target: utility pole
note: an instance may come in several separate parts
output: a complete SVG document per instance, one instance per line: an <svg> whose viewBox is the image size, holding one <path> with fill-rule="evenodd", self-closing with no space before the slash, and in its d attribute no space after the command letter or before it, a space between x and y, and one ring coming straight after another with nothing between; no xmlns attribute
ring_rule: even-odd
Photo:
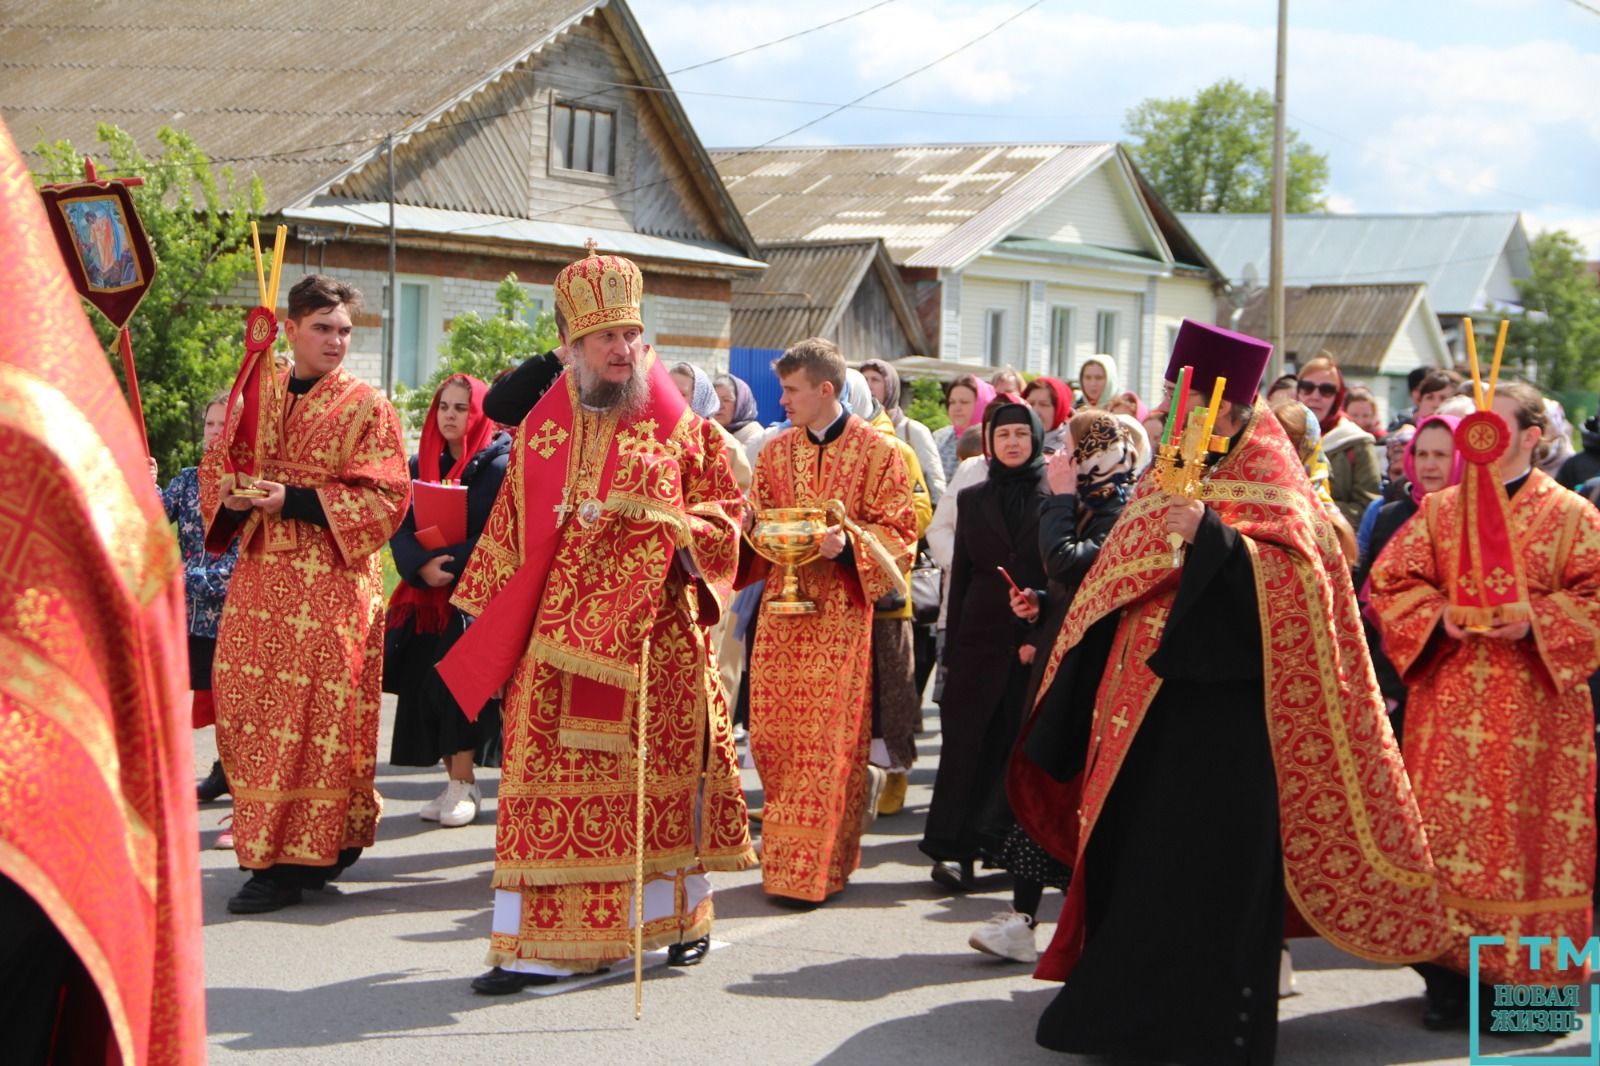
<svg viewBox="0 0 1600 1066"><path fill-rule="evenodd" d="M397 365L398 345L398 297L396 277L397 242L395 216L395 200L394 139L392 133L385 137L385 149L387 160L388 238L388 263L387 293L384 312L385 320L385 347L382 379L386 396L392 400L394 393L394 376Z"/></svg>
<svg viewBox="0 0 1600 1066"><path fill-rule="evenodd" d="M1269 340L1273 347L1268 374L1269 380L1283 374L1285 354L1284 233L1286 201L1286 87L1288 0L1278 0L1278 13L1275 96L1269 275Z"/></svg>

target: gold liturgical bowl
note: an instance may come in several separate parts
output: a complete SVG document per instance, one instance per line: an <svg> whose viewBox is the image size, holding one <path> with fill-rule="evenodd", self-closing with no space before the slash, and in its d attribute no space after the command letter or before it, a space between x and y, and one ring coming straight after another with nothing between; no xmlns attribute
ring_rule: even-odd
<svg viewBox="0 0 1600 1066"><path fill-rule="evenodd" d="M765 609L773 614L794 615L815 613L817 605L799 597L797 568L819 557L821 545L828 528L827 513L820 507L768 508L760 512L748 539L761 555L785 570L783 586L779 594L766 602Z"/></svg>

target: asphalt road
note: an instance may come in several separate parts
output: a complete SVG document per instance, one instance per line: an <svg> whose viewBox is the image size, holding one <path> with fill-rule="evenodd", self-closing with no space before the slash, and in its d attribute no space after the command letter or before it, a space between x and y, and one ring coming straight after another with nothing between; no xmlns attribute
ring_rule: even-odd
<svg viewBox="0 0 1600 1066"><path fill-rule="evenodd" d="M978 954L965 944L971 929L1009 905L1009 893L997 879L988 891L952 899L933 886L917 846L934 776L938 736L924 736L904 813L877 821L864 842L863 866L842 896L809 913L770 904L760 890L759 870L715 876L718 946L697 969L646 971L643 1021L633 1021L631 968L560 994L487 998L472 994L467 982L483 970L491 912L492 800L473 826L444 830L416 818L417 809L443 787L443 771L379 770L385 809L378 841L335 887L277 915L242 918L227 914L224 902L245 879L228 853L209 849L228 804L209 804L200 814L210 1056L214 1062L363 1064L652 1063L864 1064L1080 1063L1090 1061L1046 1052L1033 1043L1035 1022L1057 986L1032 980L1027 967ZM1422 981L1408 970L1373 967L1313 939L1293 944L1299 994L1280 1002L1279 1062L1285 1065L1467 1062L1466 1034L1430 1034L1420 1027ZM1490 1055L1586 1054L1587 1032L1557 1042L1485 1044ZM197 778L213 759L212 730L196 734ZM1203 959L1167 958L1150 964L1191 968L1198 983L1207 980ZM1048 893L1039 938L1043 947L1060 900ZM386 701L380 754L387 754L392 709ZM746 784L758 804L760 783L746 770ZM492 797L497 771L479 772ZM1161 1004L1149 1003L1151 1024L1161 1024Z"/></svg>

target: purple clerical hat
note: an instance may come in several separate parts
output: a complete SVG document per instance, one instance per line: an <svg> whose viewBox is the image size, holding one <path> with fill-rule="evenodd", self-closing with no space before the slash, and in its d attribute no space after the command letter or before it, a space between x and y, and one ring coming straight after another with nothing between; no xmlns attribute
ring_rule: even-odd
<svg viewBox="0 0 1600 1066"><path fill-rule="evenodd" d="M1187 365L1193 368L1192 389L1208 397L1218 376L1226 377L1223 398L1229 402L1247 405L1253 403L1272 349L1269 343L1253 337L1186 318L1181 324L1165 375L1166 382L1176 383L1181 367Z"/></svg>

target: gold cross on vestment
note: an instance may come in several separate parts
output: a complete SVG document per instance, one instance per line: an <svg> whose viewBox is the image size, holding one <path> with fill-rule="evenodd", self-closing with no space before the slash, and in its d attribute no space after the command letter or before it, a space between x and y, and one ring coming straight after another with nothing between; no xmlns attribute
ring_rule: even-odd
<svg viewBox="0 0 1600 1066"><path fill-rule="evenodd" d="M1498 739L1499 734L1483 729L1483 715L1480 709L1475 708L1468 717L1468 724L1451 730L1452 735L1467 742L1467 752L1470 757L1477 759L1484 741Z"/></svg>
<svg viewBox="0 0 1600 1066"><path fill-rule="evenodd" d="M568 431L551 419L546 419L538 431L528 438L528 447L539 454L542 459L550 459L560 445L568 439Z"/></svg>
<svg viewBox="0 0 1600 1066"><path fill-rule="evenodd" d="M1475 652L1473 662L1464 669L1471 680L1475 694L1482 696L1486 694L1488 682L1496 673L1496 669L1489 660L1488 649L1479 642Z"/></svg>
<svg viewBox="0 0 1600 1066"><path fill-rule="evenodd" d="M1110 720L1115 729L1115 733L1118 737L1122 731L1129 726L1129 721L1121 707L1118 707Z"/></svg>
<svg viewBox="0 0 1600 1066"><path fill-rule="evenodd" d="M1149 631L1147 635L1151 640L1159 643L1168 614L1167 607L1154 607L1140 623L1148 627Z"/></svg>
<svg viewBox="0 0 1600 1066"><path fill-rule="evenodd" d="M559 523L564 522L570 512L576 509L564 499L561 502L553 506L552 510L556 515Z"/></svg>

